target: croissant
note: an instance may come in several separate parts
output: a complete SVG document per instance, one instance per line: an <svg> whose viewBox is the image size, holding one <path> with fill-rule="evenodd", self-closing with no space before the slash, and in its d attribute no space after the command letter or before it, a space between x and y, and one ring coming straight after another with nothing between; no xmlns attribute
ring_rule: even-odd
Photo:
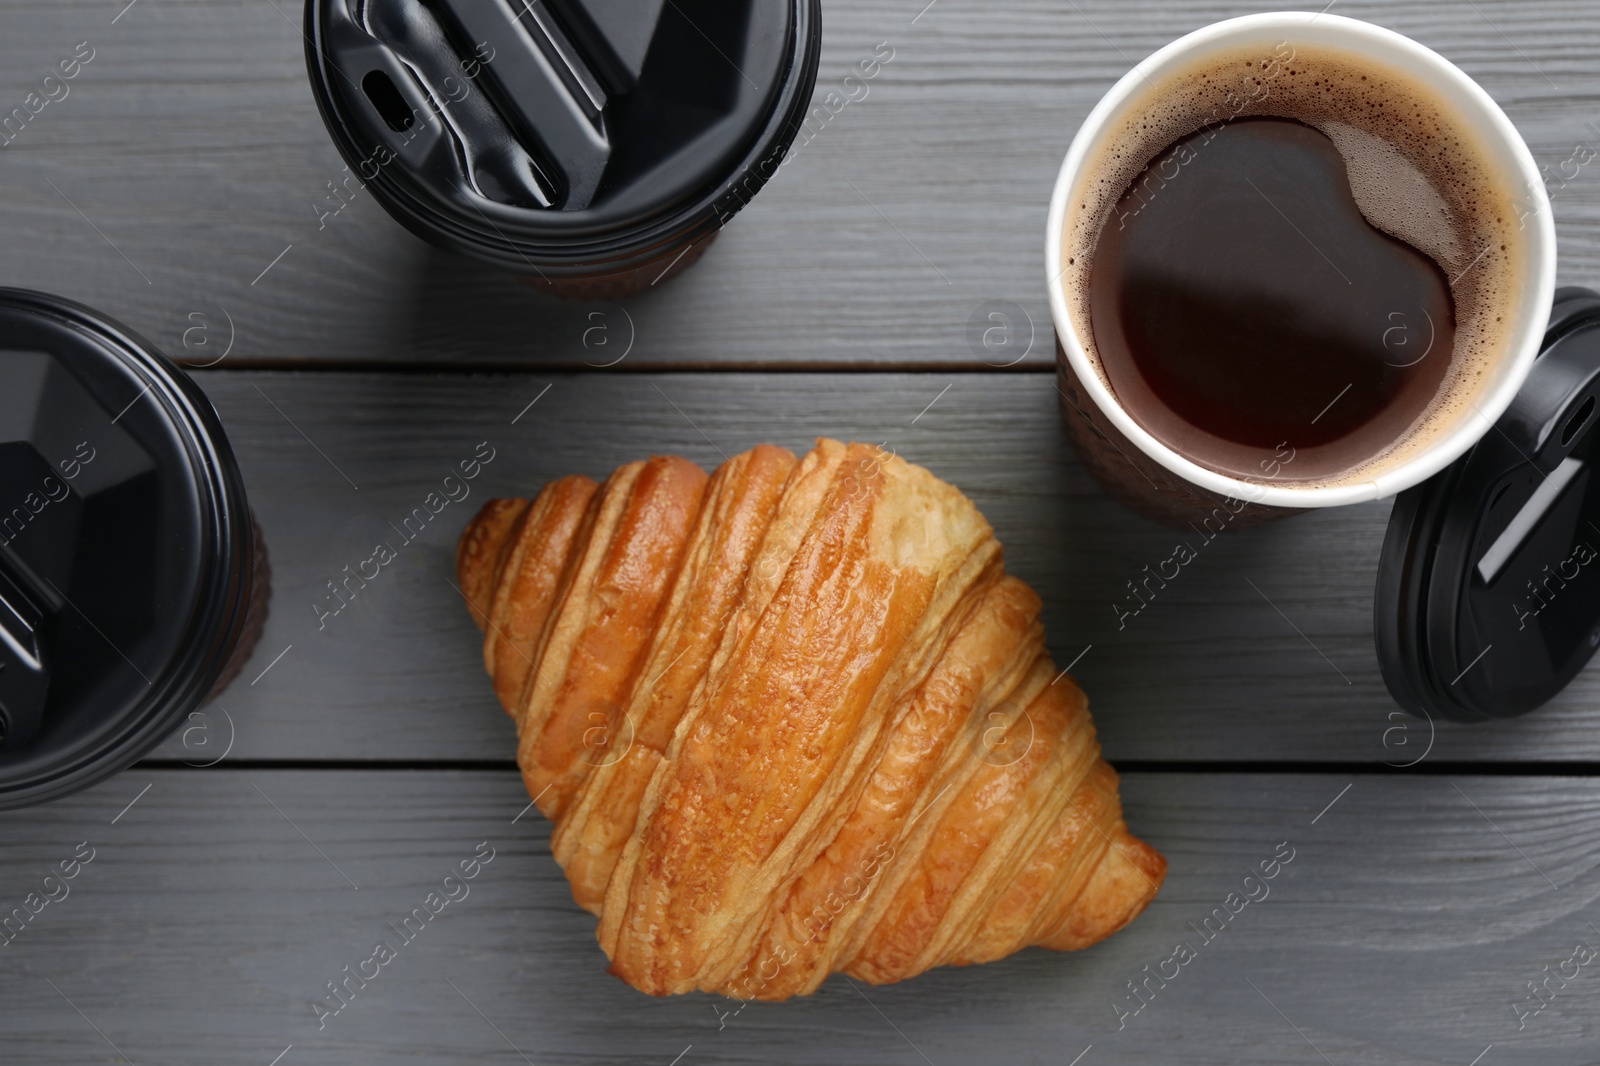
<svg viewBox="0 0 1600 1066"><path fill-rule="evenodd" d="M484 661L498 698L517 724L519 766L531 798L554 825L551 846L578 904L598 916L597 937L615 975L653 996L699 990L770 1001L812 992L834 970L880 985L938 966L988 962L1027 946L1080 949L1116 931L1144 909L1165 876L1165 859L1125 829L1113 769L1101 758L1083 693L1046 655L1036 594L1004 571L999 543L971 501L927 471L872 446L821 439L804 458L766 444L728 460L710 476L682 457L657 457L620 466L601 485L578 475L546 484L534 500L490 500L465 529L457 550L458 587L484 635Z"/></svg>

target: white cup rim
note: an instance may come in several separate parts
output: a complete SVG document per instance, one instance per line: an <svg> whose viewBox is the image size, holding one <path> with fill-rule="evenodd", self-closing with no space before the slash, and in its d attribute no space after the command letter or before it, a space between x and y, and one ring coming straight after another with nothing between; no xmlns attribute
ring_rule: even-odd
<svg viewBox="0 0 1600 1066"><path fill-rule="evenodd" d="M1443 56L1397 32L1350 17L1306 12L1267 12L1232 18L1204 26L1168 44L1135 65L1106 93L1084 121L1064 158L1051 198L1047 223L1045 268L1055 330L1077 379L1099 411L1145 455L1187 482L1227 497L1275 507L1307 508L1343 505L1387 497L1428 479L1465 453L1507 409L1525 380L1540 349L1555 285L1556 243L1548 196L1533 156L1507 115L1480 85ZM1429 447L1366 481L1323 486L1277 485L1231 477L1195 463L1160 442L1124 411L1091 363L1076 333L1060 279L1064 222L1072 186L1101 135L1137 90L1172 68L1211 51L1234 47L1260 35L1281 39L1289 33L1310 34L1309 43L1373 49L1380 64L1397 55L1407 60L1406 71L1430 84L1444 83L1475 105L1477 113L1465 116L1510 156L1517 173L1509 176L1511 187L1527 197L1528 256L1534 284L1523 288L1523 323L1516 324L1506 360L1496 366L1497 378L1476 402L1478 417L1465 417Z"/></svg>

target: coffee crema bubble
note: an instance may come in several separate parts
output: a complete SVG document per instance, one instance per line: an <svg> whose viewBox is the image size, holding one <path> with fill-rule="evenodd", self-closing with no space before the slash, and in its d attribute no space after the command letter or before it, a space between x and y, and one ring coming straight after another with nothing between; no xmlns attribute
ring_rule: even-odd
<svg viewBox="0 0 1600 1066"><path fill-rule="evenodd" d="M1063 226L1061 281L1073 326L1095 372L1133 419L1173 451L1223 474L1250 480L1323 486L1367 481L1419 454L1468 414L1489 370L1505 354L1524 250L1513 194L1488 160L1487 148L1450 104L1409 75L1344 49L1284 41L1218 53L1146 83L1100 139L1073 188Z"/></svg>

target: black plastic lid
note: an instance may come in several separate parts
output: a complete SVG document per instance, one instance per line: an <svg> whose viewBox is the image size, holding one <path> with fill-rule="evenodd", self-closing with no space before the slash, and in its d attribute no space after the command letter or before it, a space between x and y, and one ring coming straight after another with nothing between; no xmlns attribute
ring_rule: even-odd
<svg viewBox="0 0 1600 1066"><path fill-rule="evenodd" d="M234 648L250 601L254 548L248 507L233 455L209 401L187 375L130 332L81 306L49 295L0 288L0 720L0 809L40 802L87 786L128 766L155 746L205 698Z"/></svg>
<svg viewBox="0 0 1600 1066"><path fill-rule="evenodd" d="M1461 720L1480 720L1521 715L1547 702L1583 668L1600 644L1600 437L1596 406L1600 391L1600 295L1583 288L1558 289L1544 345L1528 379L1504 416L1464 457L1431 479L1397 496L1383 549L1375 591L1374 626L1378 656L1385 682L1397 702L1412 713Z"/></svg>
<svg viewBox="0 0 1600 1066"><path fill-rule="evenodd" d="M626 269L661 254L662 249L712 232L770 178L793 137L814 85L820 38L820 0L307 0L305 29L310 80L325 122L350 167L397 219L427 240L525 273L530 265L557 276Z"/></svg>

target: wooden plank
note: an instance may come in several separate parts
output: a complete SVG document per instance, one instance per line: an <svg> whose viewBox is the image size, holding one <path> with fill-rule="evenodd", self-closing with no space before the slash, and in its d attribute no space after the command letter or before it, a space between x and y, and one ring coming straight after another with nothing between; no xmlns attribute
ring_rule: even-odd
<svg viewBox="0 0 1600 1066"><path fill-rule="evenodd" d="M343 173L306 86L297 4L186 0L143 0L126 10L109 0L51 0L10 5L0 45L0 108L19 106L49 65L86 39L96 51L63 100L46 106L6 148L0 283L59 291L121 318L176 356L204 364L229 349L232 361L605 363L632 338L629 363L680 365L901 364L1002 362L968 344L968 320L989 300L1008 300L1030 316L1035 337L1027 362L1050 361L1049 318L1042 267L1043 217L1056 170L1082 117L1133 61L1192 28L1258 6L1209 0L941 0L921 13L923 0L829 0L817 101L881 41L895 51L862 100L847 106L808 143L691 272L621 307L549 300L500 273L432 250L400 228L364 193L323 225L316 210ZM1542 162L1558 175L1578 144L1598 146L1596 23L1567 2L1349 0L1337 10L1405 31L1456 61L1504 105ZM1600 181L1593 163L1581 168L1555 199L1562 283L1600 282Z"/></svg>
<svg viewBox="0 0 1600 1066"><path fill-rule="evenodd" d="M492 495L531 495L544 481L576 471L602 477L617 465L653 453L681 453L706 466L765 440L803 451L817 434L884 443L967 491L996 528L1011 569L1041 593L1049 646L1061 666L1070 664L1089 694L1106 751L1113 760L1344 760L1407 763L1427 752L1428 725L1400 715L1381 682L1371 637L1372 585L1389 504L1327 510L1215 539L1138 615L1118 624L1131 582L1172 554L1175 536L1111 503L1078 466L1060 428L1051 376L1040 374L628 374L439 376L211 371L199 376L227 424L271 552L275 590L265 636L239 680L221 697L215 735L234 734L237 758L510 759L514 739L482 673L478 636L452 588L454 541L473 510ZM1482 726L1439 725L1430 759L1600 759L1600 670L1591 668L1552 704L1521 720ZM462 503L450 505L410 544L393 528L486 440L495 453ZM327 588L386 539L403 550L338 616L322 618L338 604ZM161 755L202 761L203 731L169 741Z"/></svg>
<svg viewBox="0 0 1600 1066"><path fill-rule="evenodd" d="M1146 914L1112 939L1073 955L1030 950L992 965L936 971L897 986L856 988L835 976L811 999L746 1007L704 994L651 1000L605 974L591 919L572 904L535 812L514 823L526 797L510 772L139 772L0 823L0 900L8 909L85 840L95 850L68 895L48 905L0 953L0 1056L10 1063L1589 1063L1600 1035L1600 981L1589 964L1519 1031L1526 986L1585 946L1600 949L1591 906L1600 890L1600 783L1590 779L1127 775L1122 786L1131 826L1168 855L1170 879ZM442 887L443 876L486 841L494 855L467 891L405 945L389 927ZM398 956L320 1030L312 1002L388 937ZM1114 1003L1185 942L1196 954L1119 1031ZM1275 853L1293 857L1207 942L1196 928Z"/></svg>

